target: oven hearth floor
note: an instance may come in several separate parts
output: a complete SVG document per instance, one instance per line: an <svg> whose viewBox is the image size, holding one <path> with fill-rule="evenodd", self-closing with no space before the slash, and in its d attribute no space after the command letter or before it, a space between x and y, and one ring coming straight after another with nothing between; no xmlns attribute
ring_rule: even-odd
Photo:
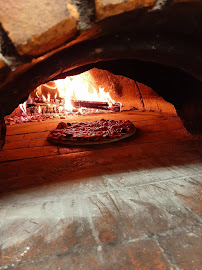
<svg viewBox="0 0 202 270"><path fill-rule="evenodd" d="M154 113L123 112L119 114L102 115L105 119L128 119L134 122L138 130L137 134L128 140L117 142L113 144L96 146L89 148L69 148L53 146L46 141L48 131L56 127L56 123L64 120L57 120L8 126L6 144L0 155L0 270L7 269L40 269L44 270L57 269L65 270L90 269L179 269L192 270L201 269L202 250L201 245L201 188L202 172L201 141L188 134L177 117ZM86 121L90 120L90 116L82 116L73 120ZM103 117L95 114L91 119L95 120Z"/></svg>

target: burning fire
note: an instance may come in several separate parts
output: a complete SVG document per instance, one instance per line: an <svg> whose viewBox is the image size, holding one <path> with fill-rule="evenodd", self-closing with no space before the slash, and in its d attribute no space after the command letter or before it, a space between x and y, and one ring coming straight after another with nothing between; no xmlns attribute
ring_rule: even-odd
<svg viewBox="0 0 202 270"><path fill-rule="evenodd" d="M84 73L79 75L66 77L65 79L61 79L54 81L41 85L35 89L34 93L31 94L26 102L22 104L20 104L20 108L23 114L27 114L27 108L33 108L33 106L37 107L33 112L40 114L51 112L52 113L62 113L68 114L74 112L82 113L84 107L90 108L105 109L115 108L115 104L120 107L120 104L116 103L111 97L109 92L105 92L104 88L98 87L95 86L89 72Z"/></svg>
<svg viewBox="0 0 202 270"><path fill-rule="evenodd" d="M81 78L80 75L75 75L77 76L67 77L64 79L59 80L55 81L57 87L59 91L60 97L64 98L65 101L64 106L67 111L73 111L74 107L72 104L72 100L95 101L106 102L111 106L114 102L110 96L110 94L104 91L104 89L99 87L98 90L92 85L89 84L89 81L85 81L87 80Z"/></svg>
<svg viewBox="0 0 202 270"><path fill-rule="evenodd" d="M23 113L26 114L26 101L18 106L20 107L20 108Z"/></svg>

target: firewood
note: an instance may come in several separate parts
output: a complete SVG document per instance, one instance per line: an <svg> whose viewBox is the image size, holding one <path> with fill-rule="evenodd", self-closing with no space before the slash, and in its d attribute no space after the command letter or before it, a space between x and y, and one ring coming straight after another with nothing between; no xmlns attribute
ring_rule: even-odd
<svg viewBox="0 0 202 270"><path fill-rule="evenodd" d="M105 110L119 111L121 110L121 106L120 103L115 103L111 105L113 106L110 106L108 102L91 101L74 100L71 100L72 105L77 108L83 107L86 108L91 108Z"/></svg>

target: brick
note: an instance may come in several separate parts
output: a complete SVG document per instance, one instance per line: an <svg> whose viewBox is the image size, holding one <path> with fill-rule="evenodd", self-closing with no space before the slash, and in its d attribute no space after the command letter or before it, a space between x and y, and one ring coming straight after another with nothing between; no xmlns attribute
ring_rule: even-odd
<svg viewBox="0 0 202 270"><path fill-rule="evenodd" d="M161 97L160 96L157 98L150 96L143 96L143 100L146 112L147 111L151 111L163 113L175 114L176 112L175 108L174 107L171 103L167 102Z"/></svg>
<svg viewBox="0 0 202 270"><path fill-rule="evenodd" d="M201 241L202 231L200 227L187 231L183 230L183 231L166 236L161 236L159 240L159 243L165 252L169 257L171 262L173 262L176 266L177 264L177 269L190 270L197 270L201 269L201 260L202 256Z"/></svg>
<svg viewBox="0 0 202 270"><path fill-rule="evenodd" d="M79 168L74 164L73 168L79 169L80 165L83 168L88 168L94 166L95 162L103 166L108 167L112 166L112 156L115 156L114 162L116 170L117 171L116 163L123 163L126 169L130 168L135 170L139 166L144 167L150 159L149 165L152 159L158 163L159 158L164 167L165 166L181 165L190 163L200 163L199 152L197 152L197 146L191 141L182 141L182 144L177 141L162 142L138 145L142 142L137 140L136 139L134 145L123 145L121 155L120 154L120 147L117 148L117 145L111 146L111 148L101 149L98 151L89 151L90 149L69 148L59 147L59 153L63 154L58 156L58 152L54 150L55 146L48 146L41 148L29 148L24 151L23 149L18 149L18 154L17 159L22 159L26 157L27 154L32 155L43 156L41 152L46 150L47 158L43 157L31 160L32 162L28 159L12 162L12 170L9 170L10 163L4 163L0 164L0 168L1 174L0 179L17 177L22 177L26 171L26 175L36 175L40 171L46 174L48 172L56 170L58 168L62 168L65 172L65 168L69 168L68 164L71 159L75 159L75 163L78 157ZM1 159L13 160L16 156L15 150L9 150L7 151L2 151L0 155ZM152 133L146 133L143 137L143 142L147 137L147 142L152 142L154 135L153 131ZM83 166L79 156L83 158L88 156L88 162ZM82 154L80 153L74 153L77 152L87 152ZM159 137L160 136L155 137L156 142ZM162 151L155 151L159 148ZM49 156L55 153L53 157ZM137 160L134 163L132 159ZM185 173L182 169L182 175ZM162 138L162 133L160 133L160 134ZM149 134L149 137L145 136Z"/></svg>
<svg viewBox="0 0 202 270"><path fill-rule="evenodd" d="M10 150L8 145L5 146L5 151L2 151L0 158L0 162L11 161L22 159L27 159L36 157L49 156L61 154L69 154L75 152L83 152L85 148L60 147L59 150L54 146L51 145L51 143L47 142L45 138L37 140L30 141L26 141L12 144ZM127 147L127 154L134 154L138 144L145 143L150 143L154 141L160 142L165 140L170 141L174 140L172 138L178 139L183 138L192 139L184 134L184 130L176 130L170 131L155 132L149 133L150 132L139 131L139 137L137 133L136 136L132 137L126 141L127 140L122 140L114 144L110 144L105 147L108 148L114 148L113 152L119 151L119 147ZM94 146L94 149L98 150L102 148L102 145ZM120 155L118 159L124 156ZM12 146L16 145L16 149ZM24 145L25 148L23 148L23 143Z"/></svg>
<svg viewBox="0 0 202 270"><path fill-rule="evenodd" d="M105 18L123 13L129 11L141 8L150 7L154 5L156 1L157 0L146 0L142 1L132 0L95 0L96 8L96 14L97 20L101 20Z"/></svg>
<svg viewBox="0 0 202 270"><path fill-rule="evenodd" d="M189 195L186 194L178 193L178 195L188 207L190 209L195 213L200 216L202 216L202 195L201 197L202 191L202 184L198 182L201 180L197 179L194 179L192 176L190 179L190 183L191 181L194 187L195 185L194 193ZM197 180L199 181L194 181Z"/></svg>
<svg viewBox="0 0 202 270"><path fill-rule="evenodd" d="M143 96L150 96L158 98L159 96L153 89L147 86L146 85L139 82L137 82L137 84L139 88L142 95Z"/></svg>
<svg viewBox="0 0 202 270"><path fill-rule="evenodd" d="M188 179L177 179L174 181L166 181L166 184L163 183L153 184L146 183L142 180L143 187L138 187L136 180L134 174L127 173L128 177L122 178L122 182L129 188L120 187L120 183L117 175L117 181L113 180L113 176L106 176L109 180L104 182L103 179L99 180L99 184L96 186L88 182L87 185L91 191L94 188L98 190L102 188L105 192L91 196L90 200L97 209L97 211L100 215L93 218L96 230L97 230L99 239L102 243L108 242L112 244L123 241L129 238L137 238L152 234L155 235L164 232L173 228L191 226L189 225L197 224L198 220L194 215L194 214L187 210L182 203L174 194L173 190L179 190L181 185L188 185ZM152 181L157 182L157 176L152 176ZM149 177L145 173L145 178ZM129 185L129 181L134 182ZM107 191L111 188L111 191Z"/></svg>
<svg viewBox="0 0 202 270"><path fill-rule="evenodd" d="M2 151L0 157L0 161L16 160L21 159L31 158L38 157L46 156L57 155L58 154L58 150L57 147L53 146L43 146L39 148L37 147L21 149L10 150L6 151Z"/></svg>
<svg viewBox="0 0 202 270"><path fill-rule="evenodd" d="M92 150L85 153L77 153L69 155L57 155L52 157L29 159L10 163L3 163L0 168L1 174L6 170L15 175L24 175L24 179L9 179L1 180L1 187L8 191L10 186L16 191L1 193L0 220L1 224L0 235L1 255L0 259L2 268L23 269L66 269L67 264L69 269L173 269L172 264L176 264L174 257L178 255L172 254L166 246L170 238L174 239L173 231L183 230L184 234L190 233L184 228L195 227L199 222L199 218L184 204L184 200L178 195L190 196L196 193L198 183L201 177L201 165L197 163L198 156L192 142L173 144L159 145L135 147L130 153L124 148L112 151L108 149ZM199 253L196 253L193 264L191 269L197 269ZM149 239L154 236L159 239L162 250L156 241ZM186 245L182 246L180 252L186 255ZM192 241L194 248L198 248L198 241ZM176 234L175 237L181 239L181 234ZM177 244L175 239L175 244L170 243L175 248ZM120 152L125 156L119 158ZM35 188L32 184L38 184ZM199 232L191 232L197 235ZM162 153L156 150L161 149ZM194 179L194 174L198 175ZM21 190L16 190L19 186Z"/></svg>
<svg viewBox="0 0 202 270"><path fill-rule="evenodd" d="M134 81L126 77L122 76L115 75L105 70L101 70L94 68L88 72L89 79L96 85L107 90L109 92L112 99L118 101L116 102L121 101L122 104L125 110L128 110L135 107L139 110L143 110L144 109L142 104L138 90Z"/></svg>
<svg viewBox="0 0 202 270"><path fill-rule="evenodd" d="M34 1L30 0L26 1L14 1L11 0L7 1L0 1L0 16L2 25L5 31L8 33L9 37L21 55L27 54L30 55L36 55L41 54L63 43L76 34L77 28L77 23L79 15L75 6L68 1L64 0L59 1L55 0L47 2L46 0L40 0Z"/></svg>
<svg viewBox="0 0 202 270"><path fill-rule="evenodd" d="M137 82L137 84L141 93L144 105L144 109L147 111L163 112L166 113L172 114L176 114L176 111L174 107L171 103L167 102L160 96L151 88L141 83Z"/></svg>
<svg viewBox="0 0 202 270"><path fill-rule="evenodd" d="M38 219L27 218L23 221L15 217L14 211L18 211L19 206L14 206L12 211L8 211L8 215L13 212L12 223L11 221L7 227L1 227L2 231L2 241L7 236L9 240L1 249L1 253L0 257L1 265L7 265L11 263L20 263L29 260L37 260L44 257L67 252L70 253L84 249L92 248L96 243L89 224L86 219L78 218L75 221L72 217L69 220L60 218L56 219L54 223L50 220L48 225L48 219L44 222ZM44 211L52 211L53 207L52 203L48 202L49 203L44 202ZM14 234L14 228L19 228L19 227L23 228L20 233L22 235ZM23 206L21 211L30 211L26 208L30 206ZM15 243L16 236L20 238ZM75 214L79 211L75 209ZM20 242L22 239L25 241ZM67 210L71 212L71 209Z"/></svg>
<svg viewBox="0 0 202 270"><path fill-rule="evenodd" d="M117 270L121 269L125 270L132 269L142 269L147 270L152 269L167 270L165 269L173 270L174 268L168 261L165 255L161 251L156 243L152 240L143 240L138 242L130 243L120 243L115 246L109 246L105 247L99 246L95 247L92 249L84 249L79 252L70 252L66 254L58 254L57 256L47 257L35 262L24 262L21 266L14 263L12 269L20 270L27 269L31 270L38 269L42 269L46 270L53 269L67 269L67 265L69 270L82 269L96 270L102 269L109 270L113 269Z"/></svg>

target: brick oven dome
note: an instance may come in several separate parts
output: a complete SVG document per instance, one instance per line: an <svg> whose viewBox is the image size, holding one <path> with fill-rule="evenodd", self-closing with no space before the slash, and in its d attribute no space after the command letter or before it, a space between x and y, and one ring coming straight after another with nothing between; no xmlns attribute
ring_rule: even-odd
<svg viewBox="0 0 202 270"><path fill-rule="evenodd" d="M199 134L202 130L201 103L202 97L201 84L202 78L201 27L202 23L201 19L202 5L201 1L151 1L104 1L100 0L90 1L62 1L59 5L57 1L51 1L48 6L46 1L28 1L24 2L7 1L0 3L0 35L1 39L0 48L0 91L1 95L0 106L1 123L3 123L3 117L11 113L19 104L26 100L30 92L38 86L56 78L62 78L66 76L80 73L93 67L104 69L116 74L125 76L145 84L152 88L167 101L171 102L175 107L185 126L190 132Z"/></svg>
<svg viewBox="0 0 202 270"><path fill-rule="evenodd" d="M202 146L200 137L202 128L202 1L196 0L11 0L0 0L0 269L37 270L62 269L66 270L151 269L177 269L190 270L201 269L201 214Z"/></svg>

